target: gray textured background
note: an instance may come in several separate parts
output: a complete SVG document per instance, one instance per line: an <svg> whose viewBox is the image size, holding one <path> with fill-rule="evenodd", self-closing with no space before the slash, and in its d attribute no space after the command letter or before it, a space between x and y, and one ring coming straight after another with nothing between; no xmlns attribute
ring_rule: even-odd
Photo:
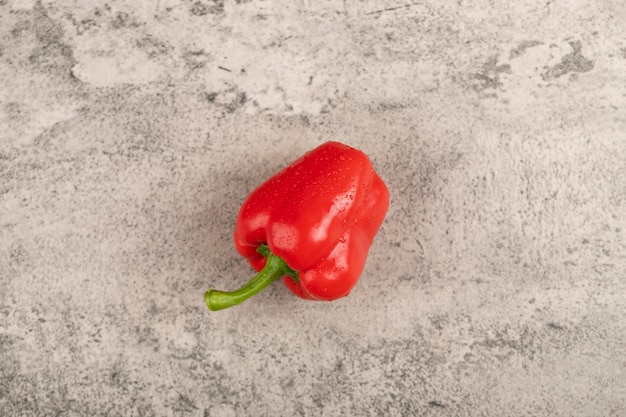
<svg viewBox="0 0 626 417"><path fill-rule="evenodd" d="M257 0L57 1L1 0L0 13L0 415L5 416L542 416L625 416L626 405L626 3L620 0L403 2L396 0L265 1ZM327 140L340 140L366 151L389 186L392 203L359 284L349 297L333 303L299 301L278 283L240 307L211 314L202 303L205 288L233 289L253 275L248 265L236 253L231 239L238 205L259 182L305 151Z"/></svg>

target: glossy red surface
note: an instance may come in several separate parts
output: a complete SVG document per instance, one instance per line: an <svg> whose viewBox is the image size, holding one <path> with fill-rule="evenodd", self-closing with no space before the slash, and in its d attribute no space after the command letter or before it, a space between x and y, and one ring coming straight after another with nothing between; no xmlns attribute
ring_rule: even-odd
<svg viewBox="0 0 626 417"><path fill-rule="evenodd" d="M256 251L260 244L266 243L273 254L283 259L291 269L298 271L300 280L296 282L288 276L283 279L287 287L298 296L311 299L330 300L346 296L356 283L363 269L369 248L386 214L389 203L389 194L386 186L374 170L371 161L363 152L338 142L328 142L304 155L272 177L253 191L243 204L238 216L234 239L238 251L246 257L255 270L260 271L265 264L265 258Z"/></svg>

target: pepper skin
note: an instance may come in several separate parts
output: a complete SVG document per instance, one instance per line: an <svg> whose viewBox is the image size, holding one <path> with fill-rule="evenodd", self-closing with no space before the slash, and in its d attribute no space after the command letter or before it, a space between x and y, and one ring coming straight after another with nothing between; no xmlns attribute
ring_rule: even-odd
<svg viewBox="0 0 626 417"><path fill-rule="evenodd" d="M259 274L240 289L232 292L222 292L211 289L205 293L205 302L210 310L218 310L238 304L261 290L281 276L288 289L296 295L305 299L331 301L348 295L362 274L370 246L383 221L389 205L389 193L381 178L377 175L369 158L361 151L337 142L328 142L307 153L262 184L249 195L239 211L234 236L236 249Z"/></svg>

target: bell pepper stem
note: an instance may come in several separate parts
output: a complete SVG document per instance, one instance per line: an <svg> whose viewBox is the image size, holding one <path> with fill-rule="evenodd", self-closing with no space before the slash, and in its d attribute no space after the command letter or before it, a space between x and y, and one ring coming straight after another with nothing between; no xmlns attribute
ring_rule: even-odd
<svg viewBox="0 0 626 417"><path fill-rule="evenodd" d="M278 279L284 276L289 276L296 280L298 279L297 272L293 270L279 257L272 254L266 244L263 244L256 250L266 258L266 263L263 269L253 278L244 285L236 290L228 292L215 290L211 288L205 292L205 302L209 310L216 311L228 308L239 304L257 294Z"/></svg>

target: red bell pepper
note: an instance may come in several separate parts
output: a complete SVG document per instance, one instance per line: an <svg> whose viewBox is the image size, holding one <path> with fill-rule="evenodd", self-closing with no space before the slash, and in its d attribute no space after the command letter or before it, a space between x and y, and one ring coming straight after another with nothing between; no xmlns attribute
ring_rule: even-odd
<svg viewBox="0 0 626 417"><path fill-rule="evenodd" d="M301 298L317 300L334 300L349 294L361 275L370 246L385 217L389 203L389 194L386 186L374 170L369 158L361 151L337 142L328 142L307 153L255 189L244 202L239 212L234 235L236 249L259 274L238 290L225 292L209 289L205 295L205 302L211 311L223 309L240 303L259 292L281 276L288 289Z"/></svg>

